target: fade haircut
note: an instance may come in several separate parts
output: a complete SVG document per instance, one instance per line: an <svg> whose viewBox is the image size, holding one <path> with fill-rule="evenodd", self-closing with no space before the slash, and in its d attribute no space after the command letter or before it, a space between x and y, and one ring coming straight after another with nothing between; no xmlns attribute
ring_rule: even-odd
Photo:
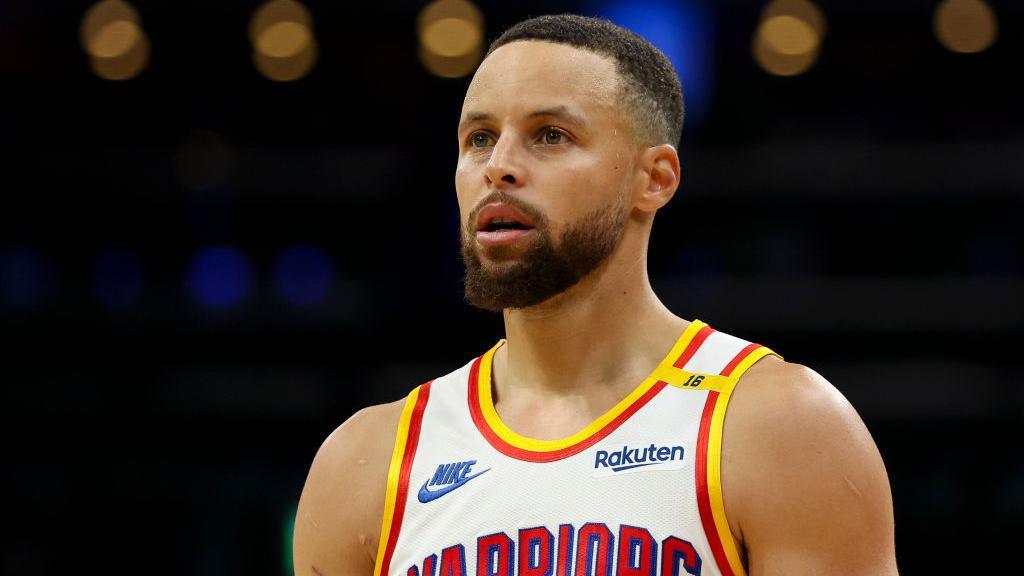
<svg viewBox="0 0 1024 576"><path fill-rule="evenodd" d="M682 132L684 109L681 83L673 65L661 51L644 38L607 20L570 14L537 16L515 24L490 44L485 58L502 46L519 40L536 40L563 44L587 50L613 59L619 76L618 101L630 115L634 129L634 138L637 142L652 145L667 143L678 148Z"/></svg>

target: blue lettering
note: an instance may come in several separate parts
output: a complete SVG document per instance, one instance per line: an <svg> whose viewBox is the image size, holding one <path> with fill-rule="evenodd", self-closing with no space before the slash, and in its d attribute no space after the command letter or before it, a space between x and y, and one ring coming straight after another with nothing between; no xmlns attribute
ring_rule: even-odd
<svg viewBox="0 0 1024 576"><path fill-rule="evenodd" d="M449 484L453 483L456 479L459 471L463 463L457 462L452 464L446 477L445 476L444 484Z"/></svg>
<svg viewBox="0 0 1024 576"><path fill-rule="evenodd" d="M430 483L432 485L439 485L445 483L445 478L451 470L454 465L452 464L443 464L438 467L433 478Z"/></svg>
<svg viewBox="0 0 1024 576"><path fill-rule="evenodd" d="M476 463L476 460L472 460L464 463L464 465L458 478L459 482L460 481L464 480L471 470L472 465Z"/></svg>

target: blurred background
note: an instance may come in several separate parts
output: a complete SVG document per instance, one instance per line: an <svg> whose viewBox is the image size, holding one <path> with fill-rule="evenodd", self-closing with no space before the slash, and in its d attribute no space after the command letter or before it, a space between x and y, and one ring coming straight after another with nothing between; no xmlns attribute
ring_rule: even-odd
<svg viewBox="0 0 1024 576"><path fill-rule="evenodd" d="M894 494L898 561L904 575L995 569L1012 553L1024 526L1024 463L1018 446L1024 394L1015 366L1024 318L1024 262L1019 224L1024 203L1024 91L1020 84L1024 3L971 0L544 2L111 1L39 2L0 2L1 141L0 302L6 493L2 573L291 574L290 536L295 506L313 456L325 436L362 406L401 398L415 385L463 365L504 335L500 317L474 310L463 302L453 177L457 153L456 127L464 91L487 43L514 22L538 14L568 12L607 17L653 40L677 65L687 99L681 190L655 223L649 263L653 287L677 314L763 344L821 373L849 398L873 433L888 468Z"/></svg>

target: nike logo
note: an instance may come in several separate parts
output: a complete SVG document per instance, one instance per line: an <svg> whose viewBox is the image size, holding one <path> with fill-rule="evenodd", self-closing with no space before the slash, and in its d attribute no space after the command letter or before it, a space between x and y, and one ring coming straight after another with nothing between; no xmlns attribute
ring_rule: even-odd
<svg viewBox="0 0 1024 576"><path fill-rule="evenodd" d="M424 482L418 493L418 498L421 503L427 503L455 490L474 478L490 470L490 468L471 474L469 474L472 465L477 462L475 461L459 462L440 465L433 477ZM433 490L429 489L430 485L440 485L441 487Z"/></svg>

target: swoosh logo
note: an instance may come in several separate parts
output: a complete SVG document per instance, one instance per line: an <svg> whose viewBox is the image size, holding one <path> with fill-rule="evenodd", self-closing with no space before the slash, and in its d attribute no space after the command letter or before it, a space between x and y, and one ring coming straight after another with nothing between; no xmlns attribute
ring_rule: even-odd
<svg viewBox="0 0 1024 576"><path fill-rule="evenodd" d="M489 468L466 477L452 484L436 490L429 490L426 485L430 482L429 478L421 487L418 494L418 498L421 503L425 503L436 499L460 487L472 479L490 470Z"/></svg>

